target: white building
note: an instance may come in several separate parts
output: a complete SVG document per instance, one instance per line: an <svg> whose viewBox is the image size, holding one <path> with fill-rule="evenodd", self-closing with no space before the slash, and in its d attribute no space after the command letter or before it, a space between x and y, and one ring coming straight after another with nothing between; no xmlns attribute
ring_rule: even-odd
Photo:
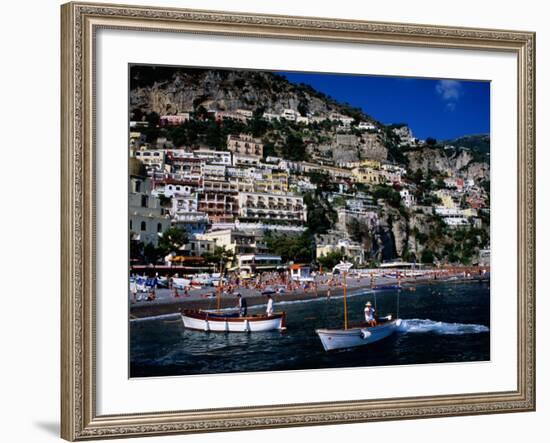
<svg viewBox="0 0 550 443"><path fill-rule="evenodd" d="M222 164L202 164L202 174L203 178L221 179L225 178L226 174L226 166Z"/></svg>
<svg viewBox="0 0 550 443"><path fill-rule="evenodd" d="M241 115L242 115L247 118L252 118L253 116L253 111L251 110L241 109L237 109L235 112Z"/></svg>
<svg viewBox="0 0 550 443"><path fill-rule="evenodd" d="M400 194L401 198L405 207L409 208L413 207L416 203L416 199L414 195L407 189L401 189Z"/></svg>
<svg viewBox="0 0 550 443"><path fill-rule="evenodd" d="M280 116L279 114L269 113L264 113L262 117L266 120L271 122L274 121L279 121L281 117Z"/></svg>
<svg viewBox="0 0 550 443"><path fill-rule="evenodd" d="M145 165L148 172L153 171L161 171L164 169L165 159L165 151L161 149L157 150L141 149L143 150L137 150L134 154L135 158L141 161Z"/></svg>
<svg viewBox="0 0 550 443"><path fill-rule="evenodd" d="M360 123L359 121L358 128L360 130L375 130L377 129L375 125L370 122L362 121Z"/></svg>
<svg viewBox="0 0 550 443"><path fill-rule="evenodd" d="M164 214L163 208L161 208L159 199L151 194L152 188L150 179L145 177L131 176L130 181L129 204L129 229L132 235L132 240L140 241L146 244L150 243L157 247L159 236L172 225L169 216Z"/></svg>
<svg viewBox="0 0 550 443"><path fill-rule="evenodd" d="M225 151L221 151L211 150L202 148L193 152L196 158L207 160L206 161L211 164L218 164L222 165L231 166L232 164L232 156L231 152Z"/></svg>
<svg viewBox="0 0 550 443"><path fill-rule="evenodd" d="M288 121L296 121L297 119L300 115L300 113L292 109L284 109L280 116L284 119Z"/></svg>
<svg viewBox="0 0 550 443"><path fill-rule="evenodd" d="M329 115L329 120L333 121L337 121L341 123L344 127L349 127L354 122L354 118L337 113L333 113Z"/></svg>

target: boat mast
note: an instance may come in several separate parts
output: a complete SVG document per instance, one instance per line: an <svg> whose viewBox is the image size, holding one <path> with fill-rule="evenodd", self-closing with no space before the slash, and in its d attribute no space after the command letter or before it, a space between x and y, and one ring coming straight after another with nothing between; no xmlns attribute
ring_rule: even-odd
<svg viewBox="0 0 550 443"><path fill-rule="evenodd" d="M217 307L217 311L221 311L221 297L222 287L223 275L224 271L223 258L220 258L220 276L218 282L218 286Z"/></svg>
<svg viewBox="0 0 550 443"><path fill-rule="evenodd" d="M218 288L217 305L217 311L220 311L221 307L221 292L222 286L221 277L218 283Z"/></svg>
<svg viewBox="0 0 550 443"><path fill-rule="evenodd" d="M347 302L346 291L347 287L346 280L346 276L347 272L345 271L344 270L343 277L343 281L344 309L344 329L347 330L348 328L347 309Z"/></svg>

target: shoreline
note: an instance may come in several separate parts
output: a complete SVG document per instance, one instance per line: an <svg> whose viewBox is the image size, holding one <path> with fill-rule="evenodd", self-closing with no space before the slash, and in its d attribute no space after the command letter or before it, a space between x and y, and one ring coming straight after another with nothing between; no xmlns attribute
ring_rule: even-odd
<svg viewBox="0 0 550 443"><path fill-rule="evenodd" d="M129 306L130 320L151 317L180 313L183 309L218 309L218 297L205 294L213 294L215 288L195 290L188 296L181 295L175 298L171 289L157 289L158 299L150 301L133 301L130 293L129 297ZM402 291L414 290L417 285L448 283L478 283L490 281L490 275L482 276L465 277L453 275L438 279L423 276L415 279L411 278L404 278L400 280ZM328 286L322 283L321 288L304 291L303 289L281 294L271 294L276 307L280 302L315 300L327 297ZM366 290L384 290L384 286L398 284L395 278L384 277L377 279L377 284L372 288L369 279L350 279L347 283L347 293L351 296ZM265 306L267 297L256 290L242 288L238 291L245 297L249 308L254 308L260 306ZM224 294L219 297L219 309L235 308L238 298L232 294ZM339 285L331 288L331 296L343 296L343 287Z"/></svg>

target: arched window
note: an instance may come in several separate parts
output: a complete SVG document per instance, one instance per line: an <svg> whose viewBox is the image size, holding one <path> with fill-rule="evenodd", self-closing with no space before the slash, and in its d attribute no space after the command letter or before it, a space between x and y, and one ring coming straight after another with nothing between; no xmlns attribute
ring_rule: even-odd
<svg viewBox="0 0 550 443"><path fill-rule="evenodd" d="M141 231L146 231L146 223L147 222L143 221L141 223Z"/></svg>

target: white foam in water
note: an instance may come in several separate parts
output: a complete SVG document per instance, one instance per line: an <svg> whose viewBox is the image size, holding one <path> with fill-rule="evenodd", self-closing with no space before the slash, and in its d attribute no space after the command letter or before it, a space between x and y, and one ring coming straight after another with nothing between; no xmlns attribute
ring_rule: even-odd
<svg viewBox="0 0 550 443"><path fill-rule="evenodd" d="M408 333L433 333L443 335L452 335L471 334L489 332L489 328L483 325L473 324L450 323L435 321L428 319L408 319L403 321L398 331Z"/></svg>

